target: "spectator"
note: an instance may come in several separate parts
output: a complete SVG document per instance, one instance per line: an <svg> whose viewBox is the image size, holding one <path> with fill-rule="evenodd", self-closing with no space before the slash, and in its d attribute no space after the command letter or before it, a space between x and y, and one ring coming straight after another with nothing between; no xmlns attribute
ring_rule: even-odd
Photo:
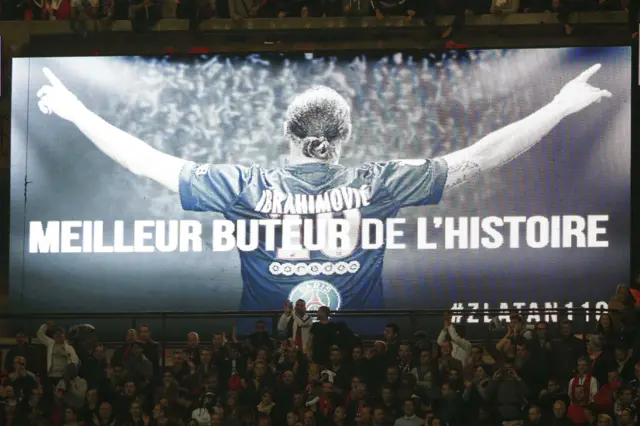
<svg viewBox="0 0 640 426"><path fill-rule="evenodd" d="M46 356L47 386L55 387L64 377L69 364L79 364L79 360L73 347L67 343L64 330L61 328L54 328L55 324L51 322L41 325L36 335L40 341L46 348ZM48 331L52 333L53 337L47 335Z"/></svg>
<svg viewBox="0 0 640 426"><path fill-rule="evenodd" d="M505 362L502 367L497 370L493 376L489 384L489 392L496 401L498 405L498 413L503 421L515 421L522 420L521 408L529 393L526 385L517 374L512 364Z"/></svg>
<svg viewBox="0 0 640 426"><path fill-rule="evenodd" d="M596 426L597 424L597 416L599 411L597 406L594 404L590 404L584 407L584 413L585 421L584 426Z"/></svg>
<svg viewBox="0 0 640 426"><path fill-rule="evenodd" d="M384 426L388 425L388 423L385 418L385 412L384 408L380 407L375 407L373 411L373 413L372 426Z"/></svg>
<svg viewBox="0 0 640 426"><path fill-rule="evenodd" d="M538 397L539 406L541 406L543 419L549 419L553 418L553 407L555 402L559 400L565 403L565 407L571 402L568 395L562 388L558 380L554 378L550 378L548 381L547 387L541 391Z"/></svg>
<svg viewBox="0 0 640 426"><path fill-rule="evenodd" d="M11 359L13 360L12 372L8 375L8 379L5 384L12 387L16 395L21 399L27 398L31 393L32 390L38 387L38 380L35 374L27 369L27 363L25 357L21 356L15 356Z"/></svg>
<svg viewBox="0 0 640 426"><path fill-rule="evenodd" d="M554 401L553 410L553 418L551 422L550 421L550 426L574 426L572 421L566 416L567 414L566 404L562 400Z"/></svg>
<svg viewBox="0 0 640 426"><path fill-rule="evenodd" d="M400 329L398 325L393 323L385 325L384 335L385 341L385 350L388 364L395 364L397 360L399 351L400 342Z"/></svg>
<svg viewBox="0 0 640 426"><path fill-rule="evenodd" d="M628 408L623 408L618 419L618 426L637 426L637 416L638 418L637 412L632 409Z"/></svg>
<svg viewBox="0 0 640 426"><path fill-rule="evenodd" d="M617 394L617 398L614 404L614 408L613 413L615 413L616 423L620 424L620 418L622 415L624 410L629 410L633 413L637 413L637 408L634 402L634 397L633 390L627 386L623 386L618 389Z"/></svg>
<svg viewBox="0 0 640 426"><path fill-rule="evenodd" d="M583 425L586 421L584 409L589 403L589 397L586 392L585 387L581 385L574 385L574 398L571 402L567 410L567 416L573 423L577 425Z"/></svg>
<svg viewBox="0 0 640 426"><path fill-rule="evenodd" d="M587 355L584 341L574 336L572 329L572 323L568 320L563 320L560 325L561 336L559 340L552 342L553 354L553 364L555 367L555 374L558 379L563 380L568 380L573 376L573 372L578 359Z"/></svg>
<svg viewBox="0 0 640 426"><path fill-rule="evenodd" d="M464 367L464 378L467 380L472 380L476 373L477 368L482 367L486 365L492 365L495 361L489 356L485 356L484 349L481 345L475 345L471 347L470 355Z"/></svg>
<svg viewBox="0 0 640 426"><path fill-rule="evenodd" d="M442 384L442 393L440 398L435 401L435 415L451 426L457 426L461 425L462 415L461 411L462 407L462 402L458 393L454 389L451 383L447 382Z"/></svg>
<svg viewBox="0 0 640 426"><path fill-rule="evenodd" d="M70 22L72 31L85 37L87 34L87 21L92 20L98 17L99 0L70 0Z"/></svg>
<svg viewBox="0 0 640 426"><path fill-rule="evenodd" d="M631 357L631 353L624 343L619 343L615 349L615 361L617 370L620 376L622 381L627 382L633 380L634 374L634 363Z"/></svg>
<svg viewBox="0 0 640 426"><path fill-rule="evenodd" d="M413 400L409 398L404 401L404 416L399 418L395 421L394 426L420 426L424 424L424 421L417 416L415 412L415 404Z"/></svg>
<svg viewBox="0 0 640 426"><path fill-rule="evenodd" d="M129 418L124 422L124 426L146 426L145 422L145 418L143 415L142 407L140 402L134 401L130 407L129 414Z"/></svg>
<svg viewBox="0 0 640 426"><path fill-rule="evenodd" d="M542 415L540 407L536 406L531 406L528 410L527 420L525 422L525 426L531 426L542 425L543 423Z"/></svg>
<svg viewBox="0 0 640 426"><path fill-rule="evenodd" d="M381 392L382 405L381 408L383 410L385 419L385 423L393 424L397 418L401 417L402 411L396 403L396 396L393 390L390 386L386 385L382 387Z"/></svg>
<svg viewBox="0 0 640 426"><path fill-rule="evenodd" d="M225 333L214 333L212 337L212 353L215 365L218 365L220 361L225 359L229 356L228 349L226 346L227 341ZM258 352L263 349L259 348Z"/></svg>
<svg viewBox="0 0 640 426"><path fill-rule="evenodd" d="M596 6L595 4L589 1L579 0L552 0L553 9L558 12L558 21L563 25L566 35L572 35L574 31L574 27L569 22L571 13L583 11L594 10Z"/></svg>
<svg viewBox="0 0 640 426"><path fill-rule="evenodd" d="M591 366L592 374L598 381L598 383L605 383L607 380L607 375L612 366L615 362L613 355L613 351L605 352L603 346L601 338L597 335L592 335L587 338L587 351L588 355L591 360Z"/></svg>
<svg viewBox="0 0 640 426"><path fill-rule="evenodd" d="M161 8L159 3L152 0L130 0L129 13L129 19L131 20L132 30L137 33L142 33L151 30L161 18Z"/></svg>
<svg viewBox="0 0 640 426"><path fill-rule="evenodd" d="M252 334L247 337L246 342L247 346L250 351L255 351L260 348L265 348L272 352L275 348L275 340L271 338L267 329L267 324L263 321L257 321L255 325L255 330Z"/></svg>
<svg viewBox="0 0 640 426"><path fill-rule="evenodd" d="M91 389L95 389L102 388L107 380L107 376L108 364L104 345L98 344L92 350L88 359L81 364L80 369L80 375L87 380L87 386Z"/></svg>
<svg viewBox="0 0 640 426"><path fill-rule="evenodd" d="M640 360L635 363L634 370L634 375L633 379L629 382L629 386L637 393L640 388Z"/></svg>
<svg viewBox="0 0 640 426"><path fill-rule="evenodd" d="M89 389L86 394L85 401L83 407L80 411L80 420L86 424L90 426L93 422L93 418L98 414L99 406L100 406L98 390L96 389Z"/></svg>
<svg viewBox="0 0 640 426"><path fill-rule="evenodd" d="M184 350L186 356L188 360L190 360L197 366L201 364L200 353L201 349L200 344L200 338L197 332L190 332L187 336L187 346Z"/></svg>
<svg viewBox="0 0 640 426"><path fill-rule="evenodd" d="M268 417L272 420L280 420L278 413L278 408L274 402L273 393L269 388L264 388L261 393L261 399L260 403L256 406L257 414Z"/></svg>
<svg viewBox="0 0 640 426"><path fill-rule="evenodd" d="M464 334L465 329L463 325L460 325L456 328L452 323L449 317L445 319L444 326L437 339L438 345L442 346L443 342L448 339L453 344L452 356L462 364L463 368L471 354L472 344L464 338Z"/></svg>
<svg viewBox="0 0 640 426"><path fill-rule="evenodd" d="M597 379L589 373L589 360L585 357L581 357L577 363L577 373L569 382L568 388L571 401L576 401L575 388L579 385L584 387L590 403L594 401L594 398L599 388Z"/></svg>
<svg viewBox="0 0 640 426"><path fill-rule="evenodd" d="M614 426L613 420L612 419L609 415L605 414L602 414L598 415L598 426Z"/></svg>
<svg viewBox="0 0 640 426"><path fill-rule="evenodd" d="M336 324L329 321L330 309L325 306L321 306L317 312L317 322L313 323L310 330L310 335L308 339L309 344L306 352L311 356L314 361L322 365L327 365L329 362L329 350L336 342L338 332Z"/></svg>
<svg viewBox="0 0 640 426"><path fill-rule="evenodd" d="M361 420L362 411L365 407L370 405L368 400L369 398L368 390L366 384L362 383L356 386L352 393L351 399L345 405L347 423L349 424L353 423L358 424Z"/></svg>
<svg viewBox="0 0 640 426"><path fill-rule="evenodd" d="M312 319L306 312L306 302L303 300L297 300L294 309L288 300L285 304L285 310L279 321L278 328L279 330L287 332L287 337L293 340L297 348L306 349L309 343L311 324L312 326Z"/></svg>
<svg viewBox="0 0 640 426"><path fill-rule="evenodd" d="M41 11L41 19L46 20L67 20L70 15L70 4L69 0L42 0L40 1L34 0L34 2Z"/></svg>
<svg viewBox="0 0 640 426"><path fill-rule="evenodd" d="M131 347L130 353L123 361L122 365L127 373L134 381L137 385L150 383L153 377L153 364L144 356L142 347L136 344Z"/></svg>
<svg viewBox="0 0 640 426"><path fill-rule="evenodd" d="M609 371L608 380L595 395L594 401L599 410L603 412L611 412L613 408L616 399L617 391L622 384L619 374L617 370Z"/></svg>
<svg viewBox="0 0 640 426"><path fill-rule="evenodd" d="M465 380L465 388L462 397L467 404L470 412L476 412L483 406L491 401L491 395L489 391L490 377L487 371L486 371L488 367L479 366L476 370L475 376L470 380Z"/></svg>
<svg viewBox="0 0 640 426"><path fill-rule="evenodd" d="M115 9L116 4L116 0L98 0L98 8L95 17L101 25L101 29L104 30L110 29L111 26L115 17L116 10Z"/></svg>
<svg viewBox="0 0 640 426"><path fill-rule="evenodd" d="M405 16L409 19L412 19L416 14L416 5L414 0L393 0L387 1L377 0L373 0L373 7L377 18L381 20L386 16Z"/></svg>
<svg viewBox="0 0 640 426"><path fill-rule="evenodd" d="M530 339L521 342L517 345L515 366L518 374L526 384L530 392L534 395L538 395L540 391L544 388L546 380L548 376L546 360L540 350L536 351L532 351L529 346Z"/></svg>
<svg viewBox="0 0 640 426"><path fill-rule="evenodd" d="M595 334L599 336L605 350L613 350L621 337L615 329L613 318L610 314L606 313L601 314L596 327ZM605 2L608 0L602 0Z"/></svg>
<svg viewBox="0 0 640 426"><path fill-rule="evenodd" d="M563 371L567 367L551 365L551 360L566 360L585 348L584 340L575 340L564 322L563 339L550 344L546 322L536 324L536 331L529 330L517 315L511 316L510 330L497 346L502 348L493 359L484 355L494 344L467 346L466 356L456 354L456 341L465 337L456 327L457 338L452 337L450 317L445 317L446 332L438 341L443 355L436 357L424 332L414 336L418 342L400 341L398 325L390 324L385 328L385 341L376 341L372 346L361 343L339 323L328 321L329 309L319 309L318 321L309 335L307 354L294 341L303 336L292 328L277 353L265 323L258 322L254 333L242 342L234 335L229 345L224 332L215 332L209 345L202 343L196 333L190 333L183 348L174 352L166 367L160 365L160 345L151 341L148 329L130 330L110 360L105 347L94 340L88 345L75 342L84 353L81 367L67 356L63 331L45 325L39 332L49 344L42 363L49 366L38 376L21 353L26 354L24 345L13 351L12 372L4 374L0 392L1 422L11 421L13 426L148 426L270 426L335 426L446 425L450 426L541 425L614 425L607 417L596 418L598 413L610 413L618 426L636 426L640 366L626 346L632 337L616 339L616 346L606 345L600 334L586 338L589 356L576 359L577 373L559 381L548 373L552 370ZM53 389L50 374L62 365L65 374ZM284 328L298 317L309 316L305 311L290 311ZM153 366L148 356L157 358L158 381L154 381ZM605 380L599 380L594 371L605 371ZM607 329L607 319L602 319L602 329ZM33 363L39 362L36 350Z"/></svg>
<svg viewBox="0 0 640 426"><path fill-rule="evenodd" d="M37 366L37 351L33 346L29 345L27 334L23 331L18 331L15 336L15 344L8 350L4 359L3 368L10 373L14 372L15 365L13 360L17 357L23 357L25 361L31 368L35 372L39 372L39 368Z"/></svg>
<svg viewBox="0 0 640 426"><path fill-rule="evenodd" d="M536 344L532 345L534 349L540 349L544 348L548 350L552 349L550 336L549 333L549 326L548 322L544 321L539 321L535 327L535 333L533 341Z"/></svg>
<svg viewBox="0 0 640 426"><path fill-rule="evenodd" d="M101 402L97 415L94 416L93 422L95 426L111 426L115 425L116 420L113 412L111 404L107 402Z"/></svg>
<svg viewBox="0 0 640 426"><path fill-rule="evenodd" d="M154 377L159 378L160 374L160 367L161 349L159 344L152 339L150 325L140 325L138 332L139 345L142 347L144 356L149 360L153 367L153 371Z"/></svg>
<svg viewBox="0 0 640 426"><path fill-rule="evenodd" d="M66 372L63 380L59 381L56 387L56 391L62 392L65 404L75 410L79 410L84 406L87 389L87 381L78 376L78 366L74 364L69 364L66 369Z"/></svg>
<svg viewBox="0 0 640 426"><path fill-rule="evenodd" d="M430 349L423 349L420 354L419 365L412 370L412 373L417 377L417 383L422 389L430 398L434 398L439 394L440 386L440 372L436 363L432 358Z"/></svg>
<svg viewBox="0 0 640 426"><path fill-rule="evenodd" d="M445 339L441 344L441 354L438 360L439 368L441 376L448 376L449 371L453 369L459 371L463 371L462 362L458 359L454 357L452 353L453 349L453 345L451 341Z"/></svg>
<svg viewBox="0 0 640 426"><path fill-rule="evenodd" d="M117 348L114 352L111 359L111 365L118 365L122 366L124 362L131 353L132 348L136 345L138 341L138 337L136 329L128 329L125 336L125 340L124 344Z"/></svg>

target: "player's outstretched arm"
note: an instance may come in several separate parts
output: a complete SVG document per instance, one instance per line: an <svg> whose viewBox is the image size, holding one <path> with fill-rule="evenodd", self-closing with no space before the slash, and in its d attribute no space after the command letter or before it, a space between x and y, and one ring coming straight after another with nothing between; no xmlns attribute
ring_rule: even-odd
<svg viewBox="0 0 640 426"><path fill-rule="evenodd" d="M603 98L613 96L610 92L596 88L588 84L588 79L600 69L601 65L596 64L565 85L553 101L527 117L494 132L486 136L474 144L464 149L443 156L448 165L448 174L445 187L454 187L474 178L481 173L501 166L511 161L535 145L564 118L583 109L592 104L598 102Z"/></svg>
<svg viewBox="0 0 640 426"><path fill-rule="evenodd" d="M179 176L186 161L158 151L139 139L113 126L86 108L61 82L47 67L43 71L50 84L42 87L37 94L39 101L38 105L41 111L46 114L54 113L76 125L96 146L100 150L112 159L138 176L142 176L153 180L177 193L179 189Z"/></svg>

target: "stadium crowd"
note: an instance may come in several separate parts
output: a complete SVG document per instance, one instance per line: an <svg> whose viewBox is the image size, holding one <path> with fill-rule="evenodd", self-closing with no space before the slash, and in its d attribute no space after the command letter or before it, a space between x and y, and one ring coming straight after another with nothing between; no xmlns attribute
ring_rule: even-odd
<svg viewBox="0 0 640 426"><path fill-rule="evenodd" d="M328 307L318 309L315 322L306 310L304 300L286 304L278 325L280 340L273 339L263 321L255 323L255 332L241 340L217 331L207 343L195 332L189 333L184 347L176 350L166 360L148 325L126 331L124 342L112 352L99 343L97 330L89 325L76 326L67 331L49 321L36 331L40 345L30 345L26 334L21 331L5 357L0 390L0 426L136 426L140 425L239 426L481 426L562 425L637 426L640 389L640 335L636 329L639 305L629 296L620 295L611 302L609 312L601 315L594 331L588 335L575 334L570 320L559 321L557 331L545 322L529 323L516 312L492 322L492 334L504 332L498 341L488 338L484 344L473 344L465 338L465 326L446 313L438 336L417 331L411 340L403 340L401 331L395 323L386 325L383 339L372 343L363 342L342 322L331 319Z"/></svg>
<svg viewBox="0 0 640 426"><path fill-rule="evenodd" d="M437 14L455 15L454 23L445 29L441 36L447 38L464 23L465 15L486 14L553 12L558 14L558 21L564 25L567 34L572 34L573 28L569 23L569 14L576 11L604 11L633 9L637 16L637 1L631 0L410 0L120 0L2 0L0 14L2 20L69 20L73 30L86 35L87 21L94 20L109 28L113 20L131 20L134 31L143 32L151 28L162 18L173 18L190 19L193 29L197 29L203 20L217 18L238 21L254 18L317 17L362 17L371 16L383 20L388 16L403 16L409 19L422 20L426 23L433 23Z"/></svg>

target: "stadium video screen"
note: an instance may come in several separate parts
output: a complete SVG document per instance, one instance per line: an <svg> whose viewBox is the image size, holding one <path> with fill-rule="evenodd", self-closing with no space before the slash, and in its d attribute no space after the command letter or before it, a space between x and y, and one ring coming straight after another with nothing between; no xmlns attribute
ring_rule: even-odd
<svg viewBox="0 0 640 426"><path fill-rule="evenodd" d="M631 49L627 47L475 51L442 53L314 54L272 54L178 58L104 57L32 58L13 60L11 204L11 304L29 311L168 311L281 310L286 300L305 299L310 310L325 305L334 310L582 307L604 307L618 284L629 282ZM468 315L468 322L489 322L488 316Z"/></svg>

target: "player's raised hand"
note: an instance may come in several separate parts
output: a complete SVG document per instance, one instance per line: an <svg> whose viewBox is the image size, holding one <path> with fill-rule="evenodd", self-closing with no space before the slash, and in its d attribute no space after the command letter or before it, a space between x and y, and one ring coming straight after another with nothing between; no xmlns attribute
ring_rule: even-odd
<svg viewBox="0 0 640 426"><path fill-rule="evenodd" d="M601 68L601 64L596 64L585 71L564 86L554 100L555 103L561 105L564 110L568 114L572 114L581 110L594 103L598 102L604 98L609 98L613 95L608 91L597 88L589 84L588 80Z"/></svg>
<svg viewBox="0 0 640 426"><path fill-rule="evenodd" d="M49 85L45 85L38 90L37 95L39 99L38 106L42 113L47 114L55 113L57 115L66 120L72 120L75 114L83 109L84 105L75 97L49 69L45 67L43 72L49 82Z"/></svg>

